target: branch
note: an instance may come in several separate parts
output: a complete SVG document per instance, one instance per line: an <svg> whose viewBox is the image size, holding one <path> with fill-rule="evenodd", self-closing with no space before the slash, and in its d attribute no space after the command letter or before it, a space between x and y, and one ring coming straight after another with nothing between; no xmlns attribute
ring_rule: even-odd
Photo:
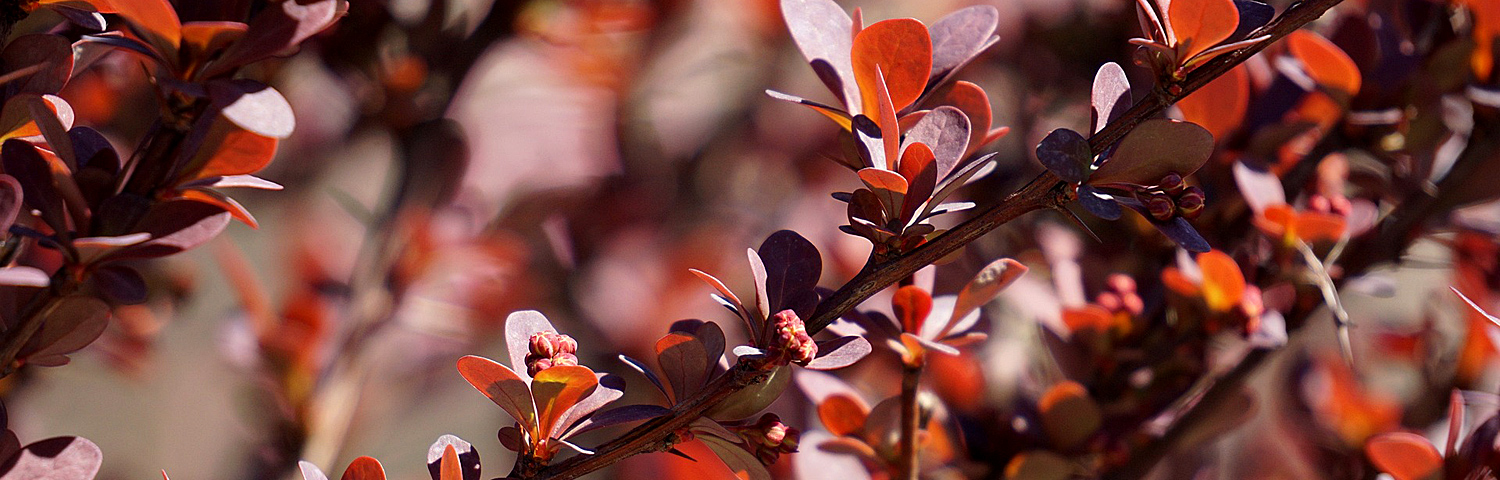
<svg viewBox="0 0 1500 480"><path fill-rule="evenodd" d="M919 476L919 461L917 449L918 432L920 425L920 410L917 397L922 365L914 366L908 365L903 368L901 399L901 432L899 448L901 474L897 478L905 480L917 480Z"/></svg>
<svg viewBox="0 0 1500 480"><path fill-rule="evenodd" d="M1068 185L1050 172L1044 172L1021 189L964 222L904 255L864 270L819 305L807 323L809 332L816 333L875 293L1022 215L1038 209L1060 207L1071 200ZM542 470L534 479L571 479L599 469L632 455L667 446L669 437L689 424L719 402L741 389L756 382L764 374L742 362L718 378L696 397L673 407L671 413L643 424L626 435L600 446L594 455L580 455ZM1091 150L1096 154L1116 142L1138 124L1157 115L1168 106L1237 66L1268 46L1315 19L1343 0L1307 0L1294 5L1252 35L1270 35L1267 40L1244 49L1220 56L1194 70L1181 82L1157 89L1156 93L1136 103L1120 117L1089 138Z"/></svg>

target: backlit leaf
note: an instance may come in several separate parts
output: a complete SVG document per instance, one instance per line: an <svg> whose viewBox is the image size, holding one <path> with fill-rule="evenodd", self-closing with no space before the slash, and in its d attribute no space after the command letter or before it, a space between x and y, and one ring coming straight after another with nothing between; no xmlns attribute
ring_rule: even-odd
<svg viewBox="0 0 1500 480"><path fill-rule="evenodd" d="M531 390L537 407L538 421L538 431L545 435L552 431L567 411L594 392L599 382L594 372L585 366L552 366L541 371L532 379Z"/></svg>
<svg viewBox="0 0 1500 480"><path fill-rule="evenodd" d="M843 394L832 394L816 405L819 418L826 429L835 436L853 435L860 431L863 427L870 408L864 401L856 397Z"/></svg>
<svg viewBox="0 0 1500 480"><path fill-rule="evenodd" d="M1433 477L1443 467L1443 459L1437 449L1423 436L1407 432L1389 432L1377 435L1369 439L1365 445L1365 452L1372 462L1382 471L1389 474L1397 480L1421 480Z"/></svg>
<svg viewBox="0 0 1500 480"><path fill-rule="evenodd" d="M1225 253L1215 250L1198 254L1197 261L1203 276L1202 289L1202 294L1209 307L1216 312L1226 312L1237 307L1240 303L1245 292L1246 284L1243 273L1236 262Z"/></svg>
<svg viewBox="0 0 1500 480"><path fill-rule="evenodd" d="M962 111L971 124L968 146L961 158L966 158L988 143L986 139L993 121L993 113L987 93L977 85L966 81L957 81L952 87L948 89L945 96L940 100L941 104L950 105Z"/></svg>
<svg viewBox="0 0 1500 480"><path fill-rule="evenodd" d="M472 444L456 436L450 434L446 434L441 436L430 446L426 456L429 473L435 480L440 479L446 480L452 477L445 477L445 470L451 469L450 463L460 475L453 476L453 480L479 480L481 472L481 464L479 454Z"/></svg>
<svg viewBox="0 0 1500 480"><path fill-rule="evenodd" d="M819 350L818 356L807 364L805 368L816 370L830 370L842 368L852 365L872 352L872 347L866 339L860 336L845 336L817 343Z"/></svg>
<svg viewBox="0 0 1500 480"><path fill-rule="evenodd" d="M1349 56L1331 42L1311 30L1296 30L1285 38L1289 52L1301 62L1307 74L1324 87L1351 97L1359 92L1362 80L1359 68Z"/></svg>
<svg viewBox="0 0 1500 480"><path fill-rule="evenodd" d="M1201 88L1178 101L1176 105L1182 113L1184 120L1203 126L1213 137L1222 141L1239 126L1248 107L1250 88L1248 70L1242 65L1234 68L1210 82Z"/></svg>
<svg viewBox="0 0 1500 480"><path fill-rule="evenodd" d="M378 460L372 457L366 456L361 456L352 461L342 475L341 480L385 480L386 476L382 466Z"/></svg>
<svg viewBox="0 0 1500 480"><path fill-rule="evenodd" d="M927 28L919 21L912 19L891 19L875 23L863 29L854 38L851 54L853 69L861 94L865 113L875 109L877 74L884 78L894 109L899 111L910 105L920 97L925 88L932 66L932 45Z"/></svg>
<svg viewBox="0 0 1500 480"><path fill-rule="evenodd" d="M240 66L279 54L299 44L304 40L328 27L347 6L346 0L281 1L262 10L250 23L247 32L224 52L220 58L211 65L204 75L208 79L232 72Z"/></svg>
<svg viewBox="0 0 1500 480"><path fill-rule="evenodd" d="M471 355L460 358L457 364L458 371L469 383L498 405L529 430L536 424L536 414L531 393L526 381L513 370L490 359Z"/></svg>
<svg viewBox="0 0 1500 480"><path fill-rule="evenodd" d="M926 320L932 308L932 297L923 288L914 285L910 285L899 288L892 296L892 309L904 332L916 333L922 331L922 325Z"/></svg>
<svg viewBox="0 0 1500 480"><path fill-rule="evenodd" d="M262 169L274 159L278 140L241 128L230 122L215 122L207 134L202 147L195 155L190 165L200 166L195 170L189 169L191 176L185 180L194 180L211 177L252 174Z"/></svg>
<svg viewBox="0 0 1500 480"><path fill-rule="evenodd" d="M1167 6L1166 19L1177 41L1178 58L1184 61L1205 50L1229 38L1239 26L1239 11L1232 0L1174 0Z"/></svg>
<svg viewBox="0 0 1500 480"><path fill-rule="evenodd" d="M172 5L166 0L110 0L108 3L113 11L99 10L103 13L117 13L131 25L133 31L153 47L156 51L169 58L177 51L181 37L181 24Z"/></svg>
<svg viewBox="0 0 1500 480"><path fill-rule="evenodd" d="M898 171L907 184L907 189L900 212L900 218L912 218L918 208L931 197L936 188L938 166L935 161L935 157L932 151L925 143L910 143L902 153L902 158L898 166Z"/></svg>
<svg viewBox="0 0 1500 480"><path fill-rule="evenodd" d="M706 380L709 373L708 368L712 366L702 343L692 336L681 333L670 333L657 341L655 347L658 363L665 378L673 393L673 398L679 401L685 400L698 391Z"/></svg>
<svg viewBox="0 0 1500 480"><path fill-rule="evenodd" d="M1054 446L1066 450L1072 448L1092 435L1101 425L1102 415L1098 405L1090 396L1086 388L1077 382L1065 381L1052 386L1043 396L1038 403L1043 429Z"/></svg>
<svg viewBox="0 0 1500 480"><path fill-rule="evenodd" d="M876 168L868 168L859 170L858 175L865 184L880 200L881 205L885 207L888 216L893 217L901 210L905 197L906 191L908 187L904 178L899 174L893 171Z"/></svg>
<svg viewBox="0 0 1500 480"><path fill-rule="evenodd" d="M943 330L931 338L942 338L953 332L954 324L998 296L1000 292L1027 272L1028 268L1019 262L1009 258L1002 258L987 265L970 280L959 293L956 299L952 314Z"/></svg>

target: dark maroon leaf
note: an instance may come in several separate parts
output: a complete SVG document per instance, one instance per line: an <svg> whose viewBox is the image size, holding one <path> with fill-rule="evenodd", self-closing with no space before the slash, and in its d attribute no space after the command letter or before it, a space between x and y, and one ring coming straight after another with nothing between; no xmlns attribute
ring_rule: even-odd
<svg viewBox="0 0 1500 480"><path fill-rule="evenodd" d="M1088 141L1080 134L1067 128L1059 128L1048 134L1038 145L1035 150L1038 160L1050 171L1066 182L1078 184L1087 180L1089 168L1092 162L1092 155Z"/></svg>
<svg viewBox="0 0 1500 480"><path fill-rule="evenodd" d="M203 77L211 78L235 71L238 67L286 52L296 47L304 40L328 27L347 7L346 0L316 0L312 1L287 1L273 4L253 18L244 36L228 48L204 73Z"/></svg>
<svg viewBox="0 0 1500 480"><path fill-rule="evenodd" d="M865 338L857 336L846 336L819 343L819 355L804 367L815 370L831 370L846 367L865 357L872 351L871 345Z"/></svg>
<svg viewBox="0 0 1500 480"><path fill-rule="evenodd" d="M117 304L133 305L145 302L147 295L147 287L144 279L139 272L130 267L122 265L109 265L95 270L92 279L102 292Z"/></svg>
<svg viewBox="0 0 1500 480"><path fill-rule="evenodd" d="M19 93L54 94L61 90L71 76L73 65L73 55L71 43L68 39L59 35L45 34L31 34L17 37L11 40L0 54L0 64L5 72L11 72L35 66L40 69L21 80L13 81L5 85L5 90L11 95Z"/></svg>
<svg viewBox="0 0 1500 480"><path fill-rule="evenodd" d="M780 4L783 17L794 41L805 57L819 74L820 79L849 107L851 115L860 113L860 96L854 75L851 57L853 33L852 20L842 8L831 0L781 0ZM826 66L821 69L817 68L820 63Z"/></svg>
<svg viewBox="0 0 1500 480"><path fill-rule="evenodd" d="M85 126L76 126L68 131L68 136L73 147L79 167L96 167L112 174L118 172L120 165L118 155L109 140L96 130Z"/></svg>
<svg viewBox="0 0 1500 480"><path fill-rule="evenodd" d="M656 405L628 405L600 412L584 420L566 435L571 436L602 428L634 422L647 420L671 413L670 409Z"/></svg>
<svg viewBox="0 0 1500 480"><path fill-rule="evenodd" d="M269 86L256 81L245 79L211 81L207 85L208 93L214 107L218 109L223 116L241 128L261 136L280 139L289 136L294 129L295 119L290 105L280 93Z"/></svg>
<svg viewBox="0 0 1500 480"><path fill-rule="evenodd" d="M12 176L0 173L0 231L9 231L10 226L14 224L20 213L24 200L24 195L21 184Z"/></svg>
<svg viewBox="0 0 1500 480"><path fill-rule="evenodd" d="M938 178L945 178L958 166L968 145L971 127L968 117L960 110L951 106L941 106L931 111L907 131L905 143L922 143L932 148L937 166Z"/></svg>
<svg viewBox="0 0 1500 480"><path fill-rule="evenodd" d="M945 80L949 75L968 62L990 44L999 19L999 11L992 5L976 5L959 10L945 16L929 27L930 36L933 46L932 54L933 58L928 88Z"/></svg>
<svg viewBox="0 0 1500 480"><path fill-rule="evenodd" d="M1103 126L1121 116L1132 104L1129 81L1123 69L1117 63L1109 62L1100 67L1095 76L1091 98L1092 109L1091 114L1093 128L1095 132L1101 130Z"/></svg>
<svg viewBox="0 0 1500 480"><path fill-rule="evenodd" d="M106 32L106 33L95 35L86 35L81 38L81 42L88 42L128 50L145 56L159 63L166 63L151 47L137 40L125 37L115 32Z"/></svg>
<svg viewBox="0 0 1500 480"><path fill-rule="evenodd" d="M442 458L447 447L451 445L458 455L463 480L479 480L481 467L479 454L470 443L454 435L442 435L431 445L427 454L428 470L433 480L441 480L440 473Z"/></svg>
<svg viewBox="0 0 1500 480"><path fill-rule="evenodd" d="M816 286L821 274L822 262L821 256L815 245L795 232L790 230L782 230L774 233L764 240L757 251L766 268L766 290L769 297L770 314L790 307L791 300L813 290Z"/></svg>
<svg viewBox="0 0 1500 480"><path fill-rule="evenodd" d="M1233 34L1224 43L1230 43L1248 38L1251 33L1268 23L1275 15L1275 9L1269 5L1255 0L1233 0L1239 14L1240 22Z"/></svg>
<svg viewBox="0 0 1500 480"><path fill-rule="evenodd" d="M1078 201L1089 213L1106 220L1118 220L1122 213L1122 209L1112 196L1102 193L1090 186L1084 185L1078 188Z"/></svg>
<svg viewBox="0 0 1500 480"><path fill-rule="evenodd" d="M47 162L31 143L16 139L9 139L0 145L0 162L3 162L4 171L16 179L22 187L25 204L41 212L43 219L56 231L69 231L63 209L63 199L54 182L52 172Z"/></svg>
<svg viewBox="0 0 1500 480"><path fill-rule="evenodd" d="M107 25L105 20L102 15L98 12L75 8L62 4L52 4L48 7L74 24L85 29L93 31L103 31Z"/></svg>
<svg viewBox="0 0 1500 480"><path fill-rule="evenodd" d="M1210 246L1187 220L1181 217L1175 217L1167 222L1152 222L1162 233L1186 250L1196 253L1206 252L1210 250Z"/></svg>
<svg viewBox="0 0 1500 480"><path fill-rule="evenodd" d="M107 260L116 260L136 258L151 258L171 255L193 248L214 238L228 226L230 214L215 206L191 200L174 200L154 205L137 226L138 230L152 234L152 239L117 251L107 256Z"/></svg>
<svg viewBox="0 0 1500 480"><path fill-rule="evenodd" d="M42 326L22 350L22 356L28 358L70 354L84 348L100 336L108 325L109 315L109 306L99 299L81 295L71 295L58 301L57 306L50 310L45 319Z"/></svg>
<svg viewBox="0 0 1500 480"><path fill-rule="evenodd" d="M665 379L670 386L676 401L685 400L698 391L707 379L712 365L707 357L704 345L693 335L673 332L659 339L655 346L658 364Z"/></svg>
<svg viewBox="0 0 1500 480"><path fill-rule="evenodd" d="M102 461L102 453L98 446L86 439L79 437L56 437L28 444L12 461L8 462L0 476L0 480L87 480L95 478Z"/></svg>

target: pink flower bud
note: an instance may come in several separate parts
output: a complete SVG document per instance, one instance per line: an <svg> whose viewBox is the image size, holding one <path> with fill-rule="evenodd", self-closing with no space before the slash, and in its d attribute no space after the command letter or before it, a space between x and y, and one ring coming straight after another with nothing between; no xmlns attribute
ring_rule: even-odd
<svg viewBox="0 0 1500 480"><path fill-rule="evenodd" d="M1136 292L1137 285L1133 278L1128 275L1119 273L1109 275L1106 281L1107 287L1118 293L1124 294Z"/></svg>
<svg viewBox="0 0 1500 480"><path fill-rule="evenodd" d="M579 365L578 359L574 354L568 353L559 353L551 358L551 362L552 366L575 366Z"/></svg>
<svg viewBox="0 0 1500 480"><path fill-rule="evenodd" d="M554 341L554 345L557 351L561 353L576 354L578 347L577 341L570 336L563 334L558 334Z"/></svg>
<svg viewBox="0 0 1500 480"><path fill-rule="evenodd" d="M816 357L818 350L816 344L807 332L804 323L793 310L784 310L777 313L773 318L777 344L770 346L773 352L790 363L805 365Z"/></svg>
<svg viewBox="0 0 1500 480"><path fill-rule="evenodd" d="M553 361L549 358L540 358L527 364L528 375L535 376L542 371L553 366Z"/></svg>
<svg viewBox="0 0 1500 480"><path fill-rule="evenodd" d="M547 331L534 333L529 339L529 349L531 354L541 357L551 357L557 353L556 347L552 337L554 336L553 332Z"/></svg>

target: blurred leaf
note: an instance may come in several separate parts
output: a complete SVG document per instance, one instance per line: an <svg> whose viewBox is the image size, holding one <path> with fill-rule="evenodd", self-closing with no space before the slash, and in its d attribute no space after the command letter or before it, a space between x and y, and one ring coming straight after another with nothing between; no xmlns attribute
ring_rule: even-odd
<svg viewBox="0 0 1500 480"><path fill-rule="evenodd" d="M1351 97L1359 92L1362 78L1358 67L1351 58L1335 45L1316 33L1303 29L1292 32L1285 39L1289 52L1301 62L1307 73L1311 77L1319 84L1327 88Z"/></svg>
<svg viewBox="0 0 1500 480"><path fill-rule="evenodd" d="M767 469L756 457L740 445L712 436L700 436L699 439L714 452L737 477L747 480L769 480L773 478Z"/></svg>
<svg viewBox="0 0 1500 480"><path fill-rule="evenodd" d="M1029 450L1012 457L1006 466L1004 479L1009 480L1065 480L1073 478L1076 469L1068 459L1054 452L1043 450Z"/></svg>
<svg viewBox="0 0 1500 480"><path fill-rule="evenodd" d="M1091 114L1093 131L1098 132L1109 122L1119 118L1133 103L1128 78L1122 68L1114 62L1107 62L1097 71L1092 85L1091 102L1092 109Z"/></svg>
<svg viewBox="0 0 1500 480"><path fill-rule="evenodd" d="M441 436L430 446L426 456L429 473L434 479L471 480L479 480L481 472L481 465L479 453L470 443L449 433Z"/></svg>
<svg viewBox="0 0 1500 480"><path fill-rule="evenodd" d="M1181 110L1184 120L1203 126L1215 138L1222 142L1241 124L1248 108L1250 90L1248 69L1242 65L1230 70L1177 102L1176 106Z"/></svg>
<svg viewBox="0 0 1500 480"><path fill-rule="evenodd" d="M1060 128L1052 131L1036 146L1035 153L1039 161L1050 171L1066 182L1073 184L1079 184L1087 181L1093 156L1088 141L1077 132L1064 128Z"/></svg>
<svg viewBox="0 0 1500 480"><path fill-rule="evenodd" d="M24 266L12 266L0 268L0 285L28 287L47 287L50 283L50 276L45 272L37 268Z"/></svg>
<svg viewBox="0 0 1500 480"><path fill-rule="evenodd" d="M1071 381L1064 381L1050 387L1038 403L1042 426L1052 444L1058 448L1065 450L1070 449L1092 436L1102 424L1102 415L1098 405L1090 396L1088 391L1081 384Z"/></svg>
<svg viewBox="0 0 1500 480"><path fill-rule="evenodd" d="M1397 480L1420 480L1433 478L1440 472L1443 465L1443 458L1435 447L1423 436L1407 432L1389 432L1376 435L1368 440L1365 445L1365 451L1370 460L1382 471L1389 474Z"/></svg>
<svg viewBox="0 0 1500 480"><path fill-rule="evenodd" d="M1154 185L1168 173L1175 172L1185 177L1195 172L1208 160L1214 149L1212 134L1196 124L1164 119L1145 120L1123 138L1108 159L1091 176L1088 182L1093 185L1125 184L1136 185Z"/></svg>
<svg viewBox="0 0 1500 480"><path fill-rule="evenodd" d="M893 294L891 302L895 316L905 332L916 333L922 331L922 326L930 312L932 308L932 297L923 289L914 285L902 286Z"/></svg>
<svg viewBox="0 0 1500 480"><path fill-rule="evenodd" d="M1212 250L1198 255L1197 261L1203 277L1202 294L1209 308L1217 312L1226 312L1238 307L1245 293L1246 283L1242 271L1232 257L1218 250Z"/></svg>
<svg viewBox="0 0 1500 480"><path fill-rule="evenodd" d="M329 480L325 473L324 473L312 463L305 461L298 461L299 470L304 480Z"/></svg>
<svg viewBox="0 0 1500 480"><path fill-rule="evenodd" d="M1242 161L1237 161L1233 164L1232 171L1239 191L1252 211L1257 213L1265 211L1268 207L1287 204L1284 189L1280 180L1276 175L1267 170L1253 167Z"/></svg>
<svg viewBox="0 0 1500 480"><path fill-rule="evenodd" d="M526 381L510 368L486 358L470 355L459 359L457 365L459 373L473 386L499 406L529 430L537 424L535 407L530 389Z"/></svg>
<svg viewBox="0 0 1500 480"><path fill-rule="evenodd" d="M70 354L83 348L94 342L107 328L110 317L109 305L96 298L82 295L70 295L57 301L51 309L47 310L41 327L22 350L20 356L28 359Z"/></svg>
<svg viewBox="0 0 1500 480"><path fill-rule="evenodd" d="M826 429L835 436L856 435L863 427L870 408L859 398L843 394L832 394L816 405L819 418Z"/></svg>
<svg viewBox="0 0 1500 480"><path fill-rule="evenodd" d="M919 21L912 19L891 19L875 23L861 30L854 38L851 53L854 74L862 96L865 114L876 108L877 78L883 78L890 96L894 110L899 111L910 105L920 97L925 88L932 65L932 45L927 28Z"/></svg>
<svg viewBox="0 0 1500 480"><path fill-rule="evenodd" d="M1150 222L1161 232L1180 246L1190 252L1199 253L1209 251L1211 247L1185 218L1175 217L1167 222Z"/></svg>
<svg viewBox="0 0 1500 480"><path fill-rule="evenodd" d="M0 475L0 480L35 480L42 479L53 480L80 480L93 479L97 473L102 462L102 452L94 443L81 437L55 437L32 443L23 448L7 471Z"/></svg>
<svg viewBox="0 0 1500 480"><path fill-rule="evenodd" d="M942 338L951 333L955 323L994 299L1008 286L1027 272L1028 268L1019 262L1009 258L1002 258L992 262L979 271L962 289L957 296L951 316L943 330L931 338Z"/></svg>

